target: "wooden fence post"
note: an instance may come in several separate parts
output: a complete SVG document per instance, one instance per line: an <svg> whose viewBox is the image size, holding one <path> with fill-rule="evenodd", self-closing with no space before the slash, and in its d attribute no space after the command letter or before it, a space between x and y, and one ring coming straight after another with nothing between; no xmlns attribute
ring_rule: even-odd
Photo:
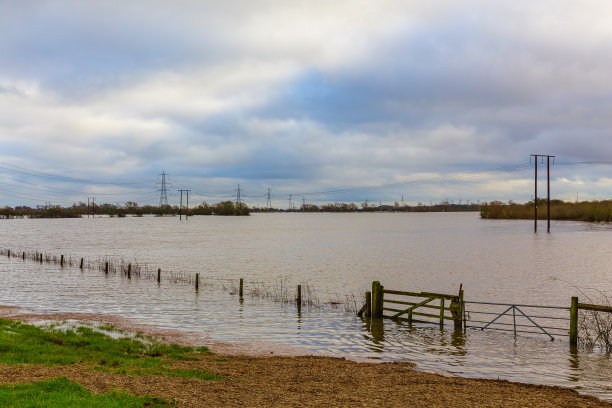
<svg viewBox="0 0 612 408"><path fill-rule="evenodd" d="M463 291L464 290L460 289L458 299L456 306L456 315L452 316L454 317L454 323L455 329L461 329L463 324Z"/></svg>
<svg viewBox="0 0 612 408"><path fill-rule="evenodd" d="M570 331L569 329L570 345L575 347L578 343L578 309L579 311L578 302L578 297L571 297L570 318Z"/></svg>
<svg viewBox="0 0 612 408"><path fill-rule="evenodd" d="M128 279L131 279L131 264L132 263L128 264L127 275Z"/></svg>
<svg viewBox="0 0 612 408"><path fill-rule="evenodd" d="M383 314L383 286L381 286L379 281L374 281L372 284L372 306L371 317L376 318L382 318Z"/></svg>
<svg viewBox="0 0 612 408"><path fill-rule="evenodd" d="M195 281L195 287L196 293L199 289L199 273L196 273L195 278L196 276Z"/></svg>
<svg viewBox="0 0 612 408"><path fill-rule="evenodd" d="M161 268L158 268L157 275L157 283L159 284L161 281Z"/></svg>
<svg viewBox="0 0 612 408"><path fill-rule="evenodd" d="M366 301L365 317L371 317L372 313L372 300L371 293L370 291L366 291L365 295Z"/></svg>
<svg viewBox="0 0 612 408"><path fill-rule="evenodd" d="M301 307L302 302L301 289L301 285L298 285L297 288L297 296L296 301L299 307L300 305Z"/></svg>
<svg viewBox="0 0 612 408"><path fill-rule="evenodd" d="M441 298L440 301L440 323L439 321L440 326L443 326L444 324L444 308L445 302L444 298Z"/></svg>
<svg viewBox="0 0 612 408"><path fill-rule="evenodd" d="M239 297L242 298L243 296L243 278L240 278L239 287Z"/></svg>

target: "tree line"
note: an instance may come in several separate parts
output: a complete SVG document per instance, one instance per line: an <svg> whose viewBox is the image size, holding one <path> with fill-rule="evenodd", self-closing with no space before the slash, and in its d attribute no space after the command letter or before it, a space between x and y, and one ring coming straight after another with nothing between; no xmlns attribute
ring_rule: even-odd
<svg viewBox="0 0 612 408"><path fill-rule="evenodd" d="M250 215L250 208L245 203L235 203L230 200L213 204L202 203L190 209L167 205L160 206L146 205L141 206L135 202L128 202L121 206L109 203L88 205L84 203L76 203L71 206L62 207L58 205L38 206L34 208L27 206L6 207L0 208L0 218L77 218L89 215L103 215L111 217L124 217L128 215L140 217L144 215L156 215L160 216L169 215L210 215L239 216Z"/></svg>

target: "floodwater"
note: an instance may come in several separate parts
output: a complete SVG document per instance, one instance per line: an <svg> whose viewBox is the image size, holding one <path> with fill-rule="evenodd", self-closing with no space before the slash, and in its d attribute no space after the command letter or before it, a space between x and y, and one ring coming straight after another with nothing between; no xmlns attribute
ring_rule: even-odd
<svg viewBox="0 0 612 408"><path fill-rule="evenodd" d="M380 322L361 319L346 311L345 303L360 298L376 279L388 289L456 294L462 283L466 301L476 301L569 307L571 296L599 296L598 290L612 291L612 226L574 222L552 222L552 234L545 233L545 223L540 223L540 232L534 235L532 221L480 220L477 213L431 213L425 214L373 213L365 214L255 214L249 217L193 217L186 221L175 217L112 218L44 220L0 220L0 247L18 251L33 250L91 260L107 259L146 264L154 271L161 267L164 278L159 286L155 280L134 278L92 270L4 257L0 259L0 304L20 306L32 312L84 312L122 315L162 327L203 332L215 340L244 342L263 341L298 347L311 352L366 359L412 361L419 369L456 375L565 386L612 401L612 360L600 350L571 349L566 336L569 312L564 309L521 309L531 316L551 313L561 318L554 322L554 341L544 334L519 334L470 328L456 333L451 325L400 324L387 320ZM274 302L270 294L292 296L298 283L309 290L320 306L297 308L294 303ZM190 277L199 272L202 285L197 294L191 283L169 282L170 270ZM235 293L238 278L245 279L245 296L241 301ZM491 321L496 315L473 315L469 318ZM480 305L468 303L467 310L477 311Z"/></svg>

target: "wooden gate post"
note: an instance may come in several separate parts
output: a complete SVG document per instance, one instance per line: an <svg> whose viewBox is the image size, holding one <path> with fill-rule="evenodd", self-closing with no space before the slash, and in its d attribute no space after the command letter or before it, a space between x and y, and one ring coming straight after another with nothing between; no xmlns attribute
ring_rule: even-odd
<svg viewBox="0 0 612 408"><path fill-rule="evenodd" d="M379 281L374 281L372 285L372 314L371 312L373 318L383 318L383 286L381 286Z"/></svg>
<svg viewBox="0 0 612 408"><path fill-rule="evenodd" d="M570 345L575 347L578 343L578 297L571 297L570 318L570 331L569 329Z"/></svg>
<svg viewBox="0 0 612 408"><path fill-rule="evenodd" d="M459 291L459 295L451 300L450 306L449 306L453 320L454 320L454 326L455 330L459 330L462 328L463 320L463 291L461 288Z"/></svg>

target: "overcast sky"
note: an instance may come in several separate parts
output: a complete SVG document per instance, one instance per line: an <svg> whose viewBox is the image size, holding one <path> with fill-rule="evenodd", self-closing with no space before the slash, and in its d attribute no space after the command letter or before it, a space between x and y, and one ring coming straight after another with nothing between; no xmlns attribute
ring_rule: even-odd
<svg viewBox="0 0 612 408"><path fill-rule="evenodd" d="M174 184L168 199L177 203L176 188L192 188L193 201L219 201L240 185L249 204L265 205L266 188L271 187L276 206L286 206L286 195L341 190L337 193L304 195L307 201L400 201L402 194L406 202L450 200L529 200L533 194L533 166L529 166L530 153L557 155L551 173L553 197L565 199L609 198L612 194L612 164L567 165L574 162L612 161L612 3L607 0L587 1L353 1L60 1L0 0L0 205L86 202L88 196L96 196L96 202L159 202L154 182L164 169ZM352 187L396 185L355 191Z"/></svg>

